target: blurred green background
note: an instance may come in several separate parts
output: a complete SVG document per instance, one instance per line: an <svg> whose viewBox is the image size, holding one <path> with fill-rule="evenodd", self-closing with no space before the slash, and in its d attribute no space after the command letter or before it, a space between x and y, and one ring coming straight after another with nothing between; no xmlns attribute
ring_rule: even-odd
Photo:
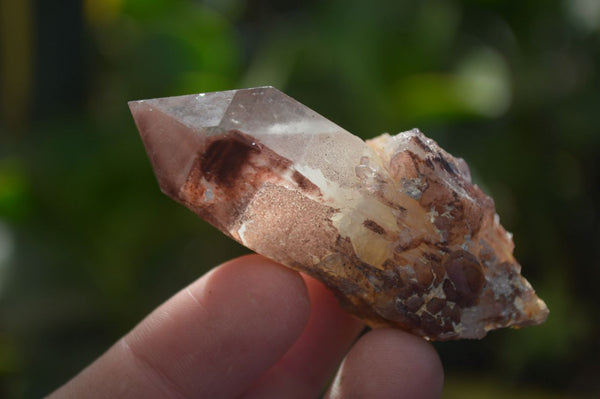
<svg viewBox="0 0 600 399"><path fill-rule="evenodd" d="M496 201L504 226L515 234L516 252L525 274L551 309L549 320L541 327L493 332L483 341L436 343L447 371L445 398L585 398L600 395L600 232L598 220L600 209L600 0L521 0L321 1L213 0L201 1L133 0L0 0L0 397L36 398L49 392L90 362L161 302L217 264L247 251L160 193L126 103L131 100L272 84L350 131L365 138L418 127L452 153L469 161L475 179Z"/></svg>

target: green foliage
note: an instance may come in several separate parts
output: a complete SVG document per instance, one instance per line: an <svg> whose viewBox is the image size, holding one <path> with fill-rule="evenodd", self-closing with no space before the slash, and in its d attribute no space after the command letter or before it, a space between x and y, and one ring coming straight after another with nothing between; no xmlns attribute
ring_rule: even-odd
<svg viewBox="0 0 600 399"><path fill-rule="evenodd" d="M30 200L28 196L28 184L26 174L22 169L17 159L2 159L0 162L0 218L16 222L25 218L29 212Z"/></svg>

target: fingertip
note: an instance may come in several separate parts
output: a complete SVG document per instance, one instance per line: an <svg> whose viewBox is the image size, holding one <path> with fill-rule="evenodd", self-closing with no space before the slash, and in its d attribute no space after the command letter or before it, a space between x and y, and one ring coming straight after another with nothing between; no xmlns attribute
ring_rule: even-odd
<svg viewBox="0 0 600 399"><path fill-rule="evenodd" d="M345 354L365 324L342 309L335 295L320 282L309 276L302 274L312 305L310 317L302 334L286 354L245 393L243 398L303 398L318 397L328 383Z"/></svg>
<svg viewBox="0 0 600 399"><path fill-rule="evenodd" d="M331 388L329 398L363 397L376 398L396 397L401 398L439 398L442 392L444 376L442 365L438 355L431 344L423 339L400 330L386 329L374 329L364 335L355 345L344 360Z"/></svg>

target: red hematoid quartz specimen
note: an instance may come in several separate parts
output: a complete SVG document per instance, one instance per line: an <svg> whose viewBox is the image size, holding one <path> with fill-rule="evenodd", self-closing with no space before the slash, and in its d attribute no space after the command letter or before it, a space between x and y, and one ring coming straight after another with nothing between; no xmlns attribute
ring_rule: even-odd
<svg viewBox="0 0 600 399"><path fill-rule="evenodd" d="M251 249L289 267L317 278L334 291L345 308L371 325L399 327L432 340L482 338L489 330L509 326L517 327L539 324L546 319L549 310L520 273L520 266L514 258L512 238L499 223L492 199L471 183L469 169L464 161L453 157L416 129L393 136L385 134L365 142L300 103L271 87L256 88L129 102L131 110L162 190L229 236Z"/></svg>

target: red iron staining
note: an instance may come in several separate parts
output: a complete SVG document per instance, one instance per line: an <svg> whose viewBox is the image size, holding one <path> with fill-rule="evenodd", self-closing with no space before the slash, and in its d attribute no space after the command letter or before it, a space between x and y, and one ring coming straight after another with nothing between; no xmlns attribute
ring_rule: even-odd
<svg viewBox="0 0 600 399"><path fill-rule="evenodd" d="M455 302L462 307L474 306L478 301L485 282L485 279L482 268L477 259L469 252L462 250L451 252L444 261L444 265L449 280L446 280L451 283L453 290L448 287L445 281L444 285L444 291L450 291L446 294L449 300L448 293L452 296L456 296Z"/></svg>
<svg viewBox="0 0 600 399"><path fill-rule="evenodd" d="M229 134L209 144L207 148L200 157L200 168L206 180L227 187L232 187L236 180L240 178L243 167L248 161L251 155L260 152L259 148L243 135L236 131L231 131Z"/></svg>
<svg viewBox="0 0 600 399"><path fill-rule="evenodd" d="M390 175L397 181L403 178L406 179L417 178L419 174L415 160L415 158L411 152L400 152L391 159L389 167L390 171Z"/></svg>
<svg viewBox="0 0 600 399"><path fill-rule="evenodd" d="M292 175L293 180L298 186L302 190L308 193L317 195L320 194L320 189L306 177L297 171L294 171Z"/></svg>
<svg viewBox="0 0 600 399"><path fill-rule="evenodd" d="M379 235L385 235L385 229L375 222L375 221L367 219L363 221L363 226L370 230Z"/></svg>
<svg viewBox="0 0 600 399"><path fill-rule="evenodd" d="M397 289L397 296L400 298L406 299L415 294L415 291L413 286L406 284L403 285Z"/></svg>
<svg viewBox="0 0 600 399"><path fill-rule="evenodd" d="M442 333L443 329L442 325L430 314L426 312L424 312L421 317L421 326L423 330L427 336L437 336Z"/></svg>
<svg viewBox="0 0 600 399"><path fill-rule="evenodd" d="M456 289L453 284L450 280L446 279L443 283L443 289L446 299L453 302L457 303L460 299L460 297Z"/></svg>
<svg viewBox="0 0 600 399"><path fill-rule="evenodd" d="M430 299L426 306L427 311L434 315L442 311L446 304L446 300L439 298L433 298L431 299Z"/></svg>
<svg viewBox="0 0 600 399"><path fill-rule="evenodd" d="M409 311L413 312L417 312L425 302L423 298L416 296L409 298L406 302L406 307Z"/></svg>
<svg viewBox="0 0 600 399"><path fill-rule="evenodd" d="M433 283L434 279L433 271L429 265L419 265L415 267L415 271L417 278L417 280L421 286L425 287L429 287Z"/></svg>

